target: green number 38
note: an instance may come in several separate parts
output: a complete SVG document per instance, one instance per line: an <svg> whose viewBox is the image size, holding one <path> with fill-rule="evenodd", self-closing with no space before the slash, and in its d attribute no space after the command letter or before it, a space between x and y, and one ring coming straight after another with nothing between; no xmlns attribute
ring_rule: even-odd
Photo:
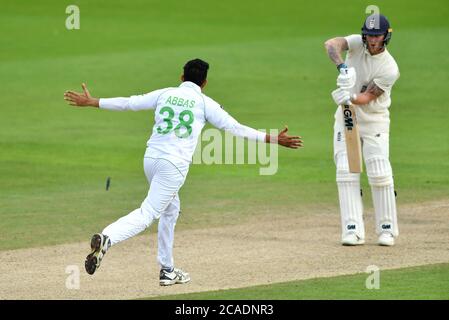
<svg viewBox="0 0 449 320"><path fill-rule="evenodd" d="M192 131L191 125L194 121L194 117L193 113L189 110L183 110L179 115L179 123L174 129L175 135L180 138L185 138L191 135ZM166 127L161 129L161 125L157 127L157 132L163 135L169 133L173 128L173 124L172 119L174 118L175 114L174 110L171 107L165 106L161 108L159 113L165 118L161 119L166 123ZM181 128L185 128L185 132L181 133Z"/></svg>

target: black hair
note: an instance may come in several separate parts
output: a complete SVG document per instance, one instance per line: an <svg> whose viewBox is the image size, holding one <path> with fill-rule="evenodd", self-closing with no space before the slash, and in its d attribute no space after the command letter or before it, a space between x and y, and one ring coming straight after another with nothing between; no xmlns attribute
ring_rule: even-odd
<svg viewBox="0 0 449 320"><path fill-rule="evenodd" d="M200 86L203 84L207 77L207 73L209 68L209 64L206 62L200 59L195 59L187 62L184 66L184 81L190 81Z"/></svg>

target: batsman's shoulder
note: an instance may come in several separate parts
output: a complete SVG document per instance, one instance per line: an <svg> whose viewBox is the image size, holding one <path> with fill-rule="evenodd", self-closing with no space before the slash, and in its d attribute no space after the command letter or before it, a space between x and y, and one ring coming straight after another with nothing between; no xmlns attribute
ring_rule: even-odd
<svg viewBox="0 0 449 320"><path fill-rule="evenodd" d="M382 71L385 73L395 76L399 77L400 71L399 73L399 68L397 63L393 56L388 52L387 58L384 64L383 65Z"/></svg>
<svg viewBox="0 0 449 320"><path fill-rule="evenodd" d="M344 38L347 42L349 51L353 51L362 50L363 48L363 43L362 36L359 34L352 34L344 37Z"/></svg>

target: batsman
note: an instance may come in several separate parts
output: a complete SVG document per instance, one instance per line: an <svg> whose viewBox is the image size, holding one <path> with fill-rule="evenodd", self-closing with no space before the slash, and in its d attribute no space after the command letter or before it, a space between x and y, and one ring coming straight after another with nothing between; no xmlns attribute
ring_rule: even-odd
<svg viewBox="0 0 449 320"><path fill-rule="evenodd" d="M344 37L338 37L327 40L325 46L328 55L332 62L336 65L339 72L337 83L338 88L332 92L333 99L338 106L335 116L334 131L334 159L336 166L336 178L338 190L341 216L342 234L342 244L352 246L365 244L362 196L360 185L360 170L350 170L348 163L347 140L345 136L345 124L342 111L342 105L354 107L358 131L363 158L372 194L375 216L376 231L379 245L388 246L393 246L399 234L398 228L395 193L392 168L389 159L389 129L390 125L389 108L391 104L391 92L393 86L400 75L397 64L386 48L392 36L389 20L381 14L374 14L367 17L363 25L361 34L355 34ZM346 58L344 62L341 56L346 51Z"/></svg>

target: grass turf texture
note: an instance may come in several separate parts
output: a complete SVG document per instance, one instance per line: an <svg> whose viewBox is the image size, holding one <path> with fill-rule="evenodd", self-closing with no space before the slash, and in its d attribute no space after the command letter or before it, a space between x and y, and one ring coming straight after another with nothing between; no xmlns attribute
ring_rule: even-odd
<svg viewBox="0 0 449 320"><path fill-rule="evenodd" d="M126 96L177 84L183 65L188 59L200 57L210 62L209 85L204 92L224 105L226 110L242 123L258 128L279 128L288 122L291 133L303 135L306 147L301 151L279 150L279 170L275 176L258 176L258 166L218 166L193 165L181 193L183 212L177 228L195 228L234 223L268 209L275 214L292 214L292 210L317 203L337 206L334 165L332 158L332 127L335 108L329 94L335 87L336 71L323 49L323 42L330 37L359 32L368 3L364 1L321 2L277 1L229 1L223 2L197 1L194 10L190 3L177 1L46 1L15 1L2 4L0 27L5 31L0 40L0 80L2 84L0 127L0 250L86 240L111 222L139 206L148 191L142 165L142 157L153 122L153 112L125 113L75 109L66 105L62 97L66 89L79 89L84 80L95 97ZM375 2L391 20L394 32L389 49L400 65L401 77L393 90L392 121L390 142L392 162L400 203L442 198L449 194L449 136L447 107L445 95L448 77L449 57L448 25L449 5L442 1L408 1L405 8L402 1L381 1ZM65 29L65 7L70 4L78 4L81 11L81 30L71 31ZM112 177L110 191L104 191L107 176ZM370 206L370 192L365 192L365 205ZM363 178L364 189L368 191L367 178Z"/></svg>
<svg viewBox="0 0 449 320"><path fill-rule="evenodd" d="M239 289L225 290L158 297L158 300L168 299L173 300L261 300L265 299L272 300L310 300L349 299L362 300L366 299L393 300L449 300L449 280L447 276L449 269L449 264L438 264L418 267L405 268L393 270L380 271L379 289L367 289L366 284L367 278L373 274L364 273L334 277L313 279L265 285Z"/></svg>

